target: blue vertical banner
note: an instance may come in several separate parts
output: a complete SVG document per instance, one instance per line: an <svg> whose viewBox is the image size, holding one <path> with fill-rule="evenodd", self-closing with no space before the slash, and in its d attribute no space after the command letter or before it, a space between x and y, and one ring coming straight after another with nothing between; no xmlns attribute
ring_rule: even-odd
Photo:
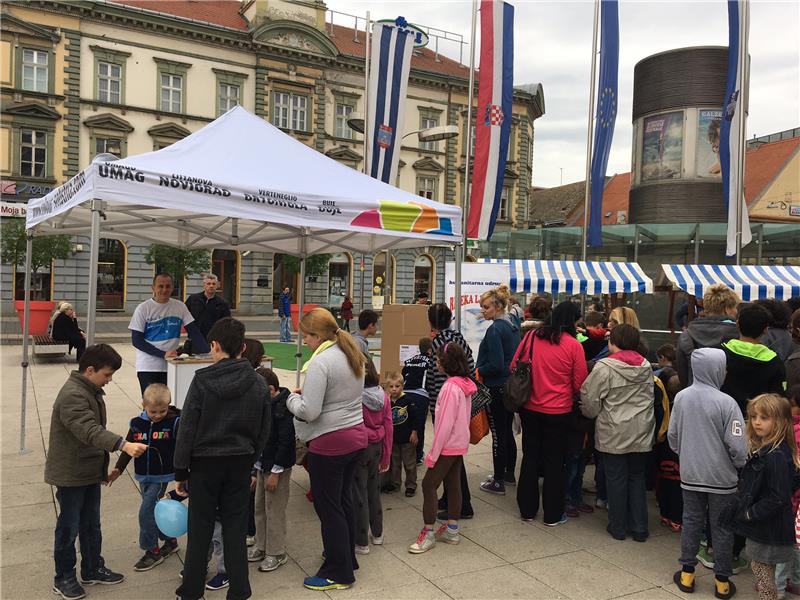
<svg viewBox="0 0 800 600"><path fill-rule="evenodd" d="M613 138L618 102L619 30L618 0L601 0L601 26L600 65L597 96L598 94L591 167L591 189L590 214L588 218L588 246L593 247L602 246L602 201L608 161ZM588 215L584 215L585 223Z"/></svg>
<svg viewBox="0 0 800 600"><path fill-rule="evenodd" d="M369 116L367 147L368 151L367 172L370 176L395 186L403 132L407 87L414 41L414 34L404 28L405 20L399 17L395 26L377 22L373 27L372 36L368 106Z"/></svg>
<svg viewBox="0 0 800 600"><path fill-rule="evenodd" d="M744 37L743 16L747 0L731 0L727 1L729 29L729 38L727 76L724 105L722 115L719 150L724 200L728 215L728 223L726 245L726 256L736 255L737 245L737 210L738 202L743 203L741 230L743 247L752 241L746 201L742 190L740 199L740 187L741 173L744 166L744 156L739 152L740 142L744 152L745 145L740 138L745 134L740 128L738 111L744 110L742 99L746 65L741 64L739 59L740 49L745 43Z"/></svg>

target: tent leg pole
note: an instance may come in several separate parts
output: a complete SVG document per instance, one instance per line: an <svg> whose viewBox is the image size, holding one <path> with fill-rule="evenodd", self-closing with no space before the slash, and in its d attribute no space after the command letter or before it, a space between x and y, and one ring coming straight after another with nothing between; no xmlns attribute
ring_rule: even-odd
<svg viewBox="0 0 800 600"><path fill-rule="evenodd" d="M87 311L87 324L86 339L87 347L95 344L96 318L97 292L97 281L99 248L100 226L100 201L92 200L91 231L90 260Z"/></svg>
<svg viewBox="0 0 800 600"><path fill-rule="evenodd" d="M455 320L457 331L462 331L461 314L461 294L462 272L462 249L459 245L453 247L455 258L455 267L454 298Z"/></svg>
<svg viewBox="0 0 800 600"><path fill-rule="evenodd" d="M301 238L300 280L299 284L298 305L298 323L303 319L304 313L305 294L306 252L306 238L304 234ZM300 384L302 360L302 336L298 325L296 345L296 388L300 388Z"/></svg>
<svg viewBox="0 0 800 600"><path fill-rule="evenodd" d="M24 281L24 303L22 360L21 364L22 370L21 417L20 438L20 445L19 454L22 455L30 452L25 448L26 428L27 388L27 381L29 350L30 297L31 291L31 281L32 247L33 237L31 231L26 234L26 251Z"/></svg>

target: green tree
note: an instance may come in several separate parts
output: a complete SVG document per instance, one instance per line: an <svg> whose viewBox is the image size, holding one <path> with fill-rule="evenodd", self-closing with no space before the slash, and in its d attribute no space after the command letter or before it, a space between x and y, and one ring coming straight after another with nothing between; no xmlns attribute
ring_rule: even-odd
<svg viewBox="0 0 800 600"><path fill-rule="evenodd" d="M0 245L0 259L4 263L14 266L18 275L24 275L24 270L26 254L26 237L25 220L20 218L10 218L2 225ZM32 245L31 270L33 277L32 288L41 287L36 285L39 270L44 267L50 267L52 260L69 258L71 247L70 237L66 235L34 236ZM22 287L18 285L18 297L25 293Z"/></svg>
<svg viewBox="0 0 800 600"><path fill-rule="evenodd" d="M309 255L306 260L306 276L320 276L325 274L332 255L330 254ZM292 255L284 254L283 261L287 270L293 273L299 273L300 269L300 258Z"/></svg>
<svg viewBox="0 0 800 600"><path fill-rule="evenodd" d="M174 279L175 290L173 295L180 297L184 278L193 274L211 271L211 251L199 249L184 249L171 246L156 244L151 244L145 255L145 261L149 264L157 265L159 272L169 273Z"/></svg>

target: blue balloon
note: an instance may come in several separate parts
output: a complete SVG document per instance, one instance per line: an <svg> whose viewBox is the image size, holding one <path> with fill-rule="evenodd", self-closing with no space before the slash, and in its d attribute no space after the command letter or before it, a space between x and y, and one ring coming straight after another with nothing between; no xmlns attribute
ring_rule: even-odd
<svg viewBox="0 0 800 600"><path fill-rule="evenodd" d="M155 517L156 523L159 529L165 536L172 537L179 537L185 534L188 529L188 508L183 504L175 500L165 499L156 503L155 510Z"/></svg>

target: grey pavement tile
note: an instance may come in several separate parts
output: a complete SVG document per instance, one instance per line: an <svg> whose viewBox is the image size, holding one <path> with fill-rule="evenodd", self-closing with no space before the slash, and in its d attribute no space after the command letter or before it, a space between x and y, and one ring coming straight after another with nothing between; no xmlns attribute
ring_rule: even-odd
<svg viewBox="0 0 800 600"><path fill-rule="evenodd" d="M464 531L462 535L509 563L517 563L539 558L577 551L580 547L560 539L540 529L517 521L482 527L475 527ZM480 521L476 521L475 525L479 525Z"/></svg>
<svg viewBox="0 0 800 600"><path fill-rule="evenodd" d="M423 580L409 585L395 585L386 589L380 590L380 594L376 594L374 590L362 590L360 586L360 582L357 582L348 595L353 598L374 598L378 597L384 600L447 600L451 597L434 584L428 581ZM329 594L332 598L337 598L339 593L334 592Z"/></svg>
<svg viewBox="0 0 800 600"><path fill-rule="evenodd" d="M51 526L55 527L56 514L54 503L52 500L50 503L4 508L0 509L0 523L2 523L2 534L27 531Z"/></svg>
<svg viewBox="0 0 800 600"><path fill-rule="evenodd" d="M672 594L665 589L659 587L655 587L639 592L624 596L624 600L674 600L675 598ZM681 595L685 597L686 593Z"/></svg>
<svg viewBox="0 0 800 600"><path fill-rule="evenodd" d="M607 532L607 512L603 510L598 510L591 514L583 514L579 517L568 519L567 523L554 527L546 527L542 521L542 512L541 509L533 525L547 531L556 537L584 548L591 548L616 542Z"/></svg>
<svg viewBox="0 0 800 600"><path fill-rule="evenodd" d="M32 527L22 531L13 531L7 532L3 530L0 539L0 546L3 550L0 554L0 567L22 564L32 562L42 565L51 564L53 559L52 554L54 535L54 525L55 521L53 518L52 525Z"/></svg>
<svg viewBox="0 0 800 600"><path fill-rule="evenodd" d="M510 564L498 567L434 580L433 582L453 598L459 600L483 599L487 600L500 599L548 600L555 599L563 599L567 597Z"/></svg>
<svg viewBox="0 0 800 600"><path fill-rule="evenodd" d="M626 570L634 573L639 577L655 585L666 586L672 582L672 573L679 568L678 563L680 536L676 534L673 536L660 536L648 539L646 543L639 543L629 540L621 543L610 540L608 545L593 548L588 551L592 554L606 561Z"/></svg>
<svg viewBox="0 0 800 600"><path fill-rule="evenodd" d="M9 486L8 485L0 486L0 506L4 508L8 507L27 506L53 502L53 494L51 486L45 483L31 483L29 484L21 484Z"/></svg>
<svg viewBox="0 0 800 600"><path fill-rule="evenodd" d="M408 546L415 541L416 535L399 542L385 544L386 548L399 559L427 579L432 580L445 574L455 575L498 566L505 564L503 560L467 538L462 537L461 542L456 545L437 543L435 547L424 554L419 555L408 553Z"/></svg>
<svg viewBox="0 0 800 600"><path fill-rule="evenodd" d="M11 600L53 600L54 596L52 591L53 575L52 551L44 562L28 562L16 564L12 566L4 566L0 568L0 598ZM5 548L3 554L9 552Z"/></svg>
<svg viewBox="0 0 800 600"><path fill-rule="evenodd" d="M649 583L618 567L584 551L570 553L519 563L516 566L550 587L571 598L585 600L604 600L642 591L654 587Z"/></svg>

